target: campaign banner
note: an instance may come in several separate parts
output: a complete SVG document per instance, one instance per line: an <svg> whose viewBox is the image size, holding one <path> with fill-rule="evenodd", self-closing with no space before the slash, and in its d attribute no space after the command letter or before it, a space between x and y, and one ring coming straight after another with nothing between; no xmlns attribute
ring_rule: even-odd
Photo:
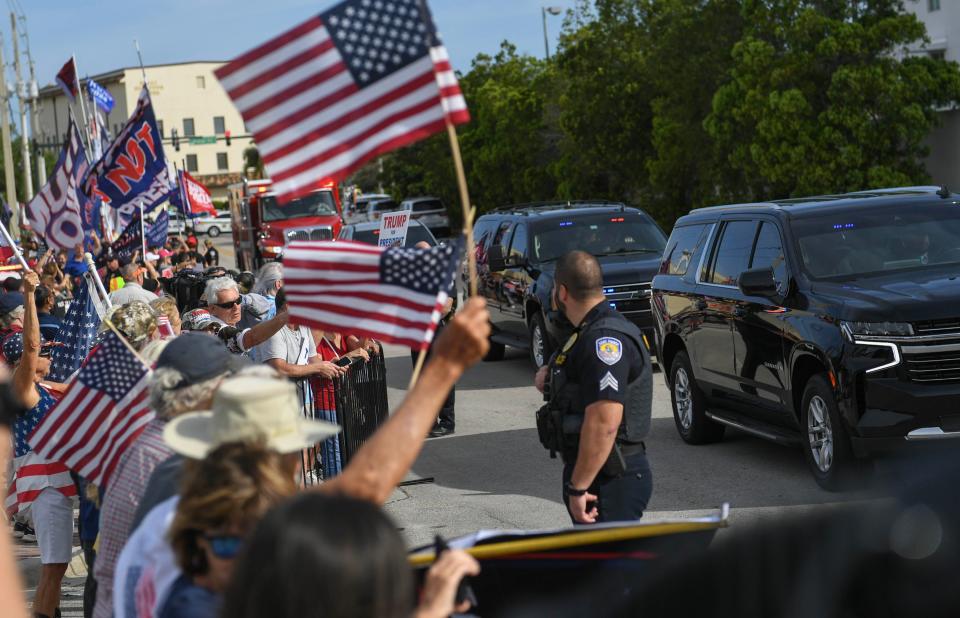
<svg viewBox="0 0 960 618"><path fill-rule="evenodd" d="M145 210L149 211L165 200L174 189L163 150L162 141L148 92L145 88L139 98L136 110L99 161L92 167L84 182L86 194L94 198L100 197L103 203L115 209L132 205L137 206L142 201Z"/></svg>
<svg viewBox="0 0 960 618"><path fill-rule="evenodd" d="M91 79L87 79L87 88L91 98L100 109L109 114L115 104L114 99L107 89Z"/></svg>
<svg viewBox="0 0 960 618"><path fill-rule="evenodd" d="M409 225L411 211L403 210L385 213L381 216L379 233L378 238L378 246L383 247L402 247L405 245L407 233Z"/></svg>

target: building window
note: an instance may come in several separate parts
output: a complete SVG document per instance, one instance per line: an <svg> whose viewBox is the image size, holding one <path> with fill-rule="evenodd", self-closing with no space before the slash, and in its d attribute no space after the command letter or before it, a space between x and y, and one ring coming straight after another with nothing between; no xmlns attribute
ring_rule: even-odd
<svg viewBox="0 0 960 618"><path fill-rule="evenodd" d="M228 171L228 157L227 153L217 153L216 157L217 159L217 165L218 171Z"/></svg>
<svg viewBox="0 0 960 618"><path fill-rule="evenodd" d="M224 117L218 116L213 118L214 128L214 133L217 135L223 135L225 132L225 121Z"/></svg>
<svg viewBox="0 0 960 618"><path fill-rule="evenodd" d="M205 89L205 76L197 76L196 78L196 82L197 88L204 89Z"/></svg>
<svg viewBox="0 0 960 618"><path fill-rule="evenodd" d="M196 173L198 170L198 166L197 155L193 154L187 154L186 157L186 163L187 171Z"/></svg>
<svg viewBox="0 0 960 618"><path fill-rule="evenodd" d="M939 60L941 61L945 60L945 50L939 49L941 50L933 50L929 52L929 57L935 60Z"/></svg>
<svg viewBox="0 0 960 618"><path fill-rule="evenodd" d="M928 0L928 12L934 12L940 10L941 6L940 0Z"/></svg>
<svg viewBox="0 0 960 618"><path fill-rule="evenodd" d="M164 130L164 124L163 120L158 119L157 122L158 130L161 137L162 139L165 135Z"/></svg>
<svg viewBox="0 0 960 618"><path fill-rule="evenodd" d="M195 136L194 122L194 118L184 118L183 121L183 133L184 137L191 137Z"/></svg>

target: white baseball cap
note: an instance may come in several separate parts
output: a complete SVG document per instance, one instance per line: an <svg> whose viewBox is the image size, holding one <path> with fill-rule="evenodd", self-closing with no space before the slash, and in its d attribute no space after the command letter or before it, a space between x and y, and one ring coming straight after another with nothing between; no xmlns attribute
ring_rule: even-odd
<svg viewBox="0 0 960 618"><path fill-rule="evenodd" d="M268 448L283 454L292 453L316 444L339 433L340 427L336 424L305 418L301 413L299 400L294 385L286 380L257 377L244 377L226 379L215 393L212 410L182 414L165 425L164 440L175 452L193 459L201 459L218 446L226 443L263 441Z"/></svg>

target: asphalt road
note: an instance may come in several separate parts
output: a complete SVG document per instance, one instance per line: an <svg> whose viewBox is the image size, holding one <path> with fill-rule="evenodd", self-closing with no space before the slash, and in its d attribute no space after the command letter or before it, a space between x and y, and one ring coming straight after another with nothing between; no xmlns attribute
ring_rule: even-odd
<svg viewBox="0 0 960 618"><path fill-rule="evenodd" d="M570 522L560 501L560 463L542 449L536 435L534 412L541 404L541 396L532 385L535 373L525 353L509 349L506 360L481 364L469 371L457 386L457 434L427 441L410 478L434 477L434 483L401 487L386 506L412 545L428 544L436 533L450 538L482 529L530 529L566 526ZM775 445L732 430L720 444L693 447L682 442L674 425L668 391L658 369L654 376L653 428L646 442L654 479L654 490L646 518L700 517L727 502L731 505L731 527L748 525L787 513L863 498L864 494L831 494L819 489L807 470L801 451ZM402 399L410 373L411 362L408 350L387 348L389 389L392 410Z"/></svg>

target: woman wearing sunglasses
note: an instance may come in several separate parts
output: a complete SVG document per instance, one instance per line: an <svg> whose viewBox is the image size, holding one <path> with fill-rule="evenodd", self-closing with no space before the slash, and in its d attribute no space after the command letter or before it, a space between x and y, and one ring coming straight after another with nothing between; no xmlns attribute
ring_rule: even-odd
<svg viewBox="0 0 960 618"><path fill-rule="evenodd" d="M231 576L234 560L241 547L243 539L269 508L298 491L294 479L299 457L282 455L261 445L233 443L222 446L204 460L189 460L183 476L184 482L169 536L181 574L172 587L158 614L158 618L215 618L219 613L220 602Z"/></svg>

